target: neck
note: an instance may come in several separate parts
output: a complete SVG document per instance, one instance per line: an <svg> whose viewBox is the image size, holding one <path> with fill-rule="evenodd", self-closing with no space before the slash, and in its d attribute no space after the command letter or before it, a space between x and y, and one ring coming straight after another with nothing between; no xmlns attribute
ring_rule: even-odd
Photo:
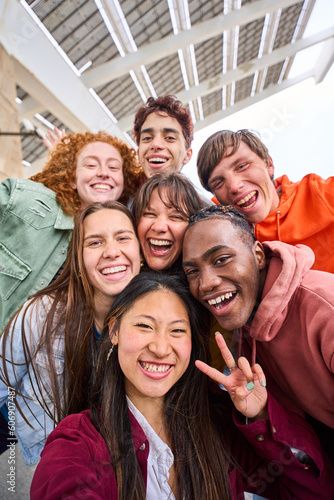
<svg viewBox="0 0 334 500"><path fill-rule="evenodd" d="M164 406L164 398L138 397L133 395L129 392L127 396L149 423L156 433L160 436L163 441L168 442L164 427L164 420L163 416L164 414L163 410Z"/></svg>
<svg viewBox="0 0 334 500"><path fill-rule="evenodd" d="M111 307L113 300L111 297L106 297L97 293L96 293L94 297L94 320L96 327L100 333L101 332L102 332L104 324L105 319Z"/></svg>

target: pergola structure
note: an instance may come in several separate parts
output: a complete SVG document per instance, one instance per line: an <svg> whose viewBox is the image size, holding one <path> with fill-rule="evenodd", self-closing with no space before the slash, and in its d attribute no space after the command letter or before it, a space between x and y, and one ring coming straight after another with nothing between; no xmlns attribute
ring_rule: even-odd
<svg viewBox="0 0 334 500"><path fill-rule="evenodd" d="M188 105L197 130L311 76L318 82L322 80L333 62L334 50L334 28L304 38L304 32L317 0L46 0L3 0L0 7L0 42L14 59L17 88L17 104L21 123L31 122L34 126L45 129L54 126L74 131L105 129L132 144L131 130L134 112L150 95L175 94ZM289 78L289 72L294 58L298 52L324 41L325 45L315 67L296 78ZM25 162L33 163L46 152L40 138L29 136L22 139L22 151Z"/></svg>

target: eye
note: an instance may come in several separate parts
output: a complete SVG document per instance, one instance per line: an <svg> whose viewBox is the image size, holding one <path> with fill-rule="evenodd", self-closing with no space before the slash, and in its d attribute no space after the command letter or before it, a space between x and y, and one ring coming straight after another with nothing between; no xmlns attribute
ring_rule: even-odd
<svg viewBox="0 0 334 500"><path fill-rule="evenodd" d="M215 182L214 182L212 186L212 190L218 189L222 187L224 184L224 180L222 179L220 179Z"/></svg>
<svg viewBox="0 0 334 500"><path fill-rule="evenodd" d="M245 163L242 163L237 166L236 169L238 171L244 170L249 165L246 161Z"/></svg>
<svg viewBox="0 0 334 500"><path fill-rule="evenodd" d="M119 165L115 164L112 164L108 166L109 170L114 171L119 171L121 167Z"/></svg>
<svg viewBox="0 0 334 500"><path fill-rule="evenodd" d="M142 322L139 322L135 324L135 326L143 330L153 330L152 326L146 323Z"/></svg>
<svg viewBox="0 0 334 500"><path fill-rule="evenodd" d="M149 142L152 138L151 136L145 135L146 136L141 136L140 141L141 142Z"/></svg>
<svg viewBox="0 0 334 500"><path fill-rule="evenodd" d="M165 139L170 142L175 141L176 139L176 137L172 136L166 136Z"/></svg>
<svg viewBox="0 0 334 500"><path fill-rule="evenodd" d="M128 241L132 239L131 236L123 235L125 236L122 236L118 237L117 241L123 242L124 241Z"/></svg>
<svg viewBox="0 0 334 500"><path fill-rule="evenodd" d="M191 278L195 276L195 275L198 271L197 269L193 268L188 268L190 269L185 269L184 272L187 278Z"/></svg>
<svg viewBox="0 0 334 500"><path fill-rule="evenodd" d="M175 214L170 214L169 217L171 220L182 221L186 222L186 220L184 216L182 214L178 213L173 213Z"/></svg>
<svg viewBox="0 0 334 500"><path fill-rule="evenodd" d="M153 217L151 218L155 217L155 213L150 211L144 211L142 215L144 217L148 217L150 218Z"/></svg>
<svg viewBox="0 0 334 500"><path fill-rule="evenodd" d="M231 257L228 255L224 255L219 257L218 257L214 260L214 264L216 265L225 264L228 260Z"/></svg>
<svg viewBox="0 0 334 500"><path fill-rule="evenodd" d="M185 328L175 328L171 331L171 335L174 337L179 337L184 335L187 331Z"/></svg>
<svg viewBox="0 0 334 500"><path fill-rule="evenodd" d="M91 248L100 247L98 246L102 245L102 240L91 240L86 243L86 246Z"/></svg>
<svg viewBox="0 0 334 500"><path fill-rule="evenodd" d="M89 168L93 169L91 168L96 168L97 166L97 164L95 163L90 162L88 163L87 164L86 162L85 167Z"/></svg>

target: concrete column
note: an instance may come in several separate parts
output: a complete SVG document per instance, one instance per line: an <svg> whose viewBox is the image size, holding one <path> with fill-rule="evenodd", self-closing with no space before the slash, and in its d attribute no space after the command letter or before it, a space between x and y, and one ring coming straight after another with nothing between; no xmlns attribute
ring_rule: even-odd
<svg viewBox="0 0 334 500"><path fill-rule="evenodd" d="M0 47L0 130L14 132L19 131L19 122L18 113L15 100L16 96L16 81L13 61L1 44ZM9 177L22 177L23 173L21 144L21 140L19 136L0 136L0 180Z"/></svg>

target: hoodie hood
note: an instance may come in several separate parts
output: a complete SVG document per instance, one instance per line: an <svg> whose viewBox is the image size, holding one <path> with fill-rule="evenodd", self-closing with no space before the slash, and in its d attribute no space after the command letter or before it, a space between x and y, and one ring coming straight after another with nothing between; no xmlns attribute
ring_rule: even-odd
<svg viewBox="0 0 334 500"><path fill-rule="evenodd" d="M262 294L261 301L250 327L249 334L252 338L261 341L269 341L275 338L279 331L288 311L288 305L296 289L300 284L304 275L312 266L314 262L314 253L309 247L300 244L295 246L277 241L263 242L264 248L269 251L267 274Z"/></svg>

